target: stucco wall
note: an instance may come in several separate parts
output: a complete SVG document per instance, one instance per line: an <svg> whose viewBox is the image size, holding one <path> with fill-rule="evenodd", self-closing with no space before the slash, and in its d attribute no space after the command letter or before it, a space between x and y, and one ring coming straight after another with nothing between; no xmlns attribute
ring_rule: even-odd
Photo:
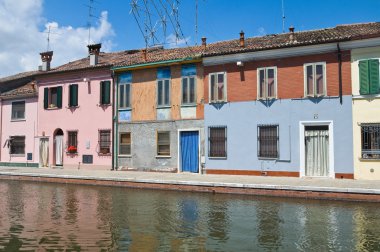
<svg viewBox="0 0 380 252"><path fill-rule="evenodd" d="M353 161L351 157L353 151L352 142L352 101L351 96L343 96L343 104L340 105L338 97L329 97L322 99L295 99L275 100L272 105L259 101L241 102L227 103L220 107L214 106L209 104L205 105L205 115L206 139L208 139L208 133L207 128L210 126L227 126L227 159L211 159L206 156L206 169L239 170L276 171L300 172L301 161L300 152L301 144L305 144L300 139L300 121L319 122L332 121L333 125L334 151L334 167L335 173L353 173ZM257 156L257 124L279 124L279 142L280 146L279 150L280 160L259 160ZM208 154L208 142L205 143L206 154Z"/></svg>
<svg viewBox="0 0 380 252"><path fill-rule="evenodd" d="M360 123L380 123L380 95L374 95L360 96L359 89L360 91L359 78L359 69L358 64L360 60L375 58L380 58L380 47L374 47L370 48L365 48L352 50L352 60L351 67L352 71L353 115L353 134L354 150L353 155L355 171L355 179L373 179L377 180L380 179L380 160L366 160L360 159L361 155L361 128Z"/></svg>
<svg viewBox="0 0 380 252"><path fill-rule="evenodd" d="M33 98L26 98L7 100L2 101L2 120L1 133L1 162L8 162L37 163L39 162L38 149L38 141L35 137L37 134L37 97ZM25 155L10 155L9 152L10 151L8 147L4 145L6 141L11 136L25 136ZM25 120L11 121L12 107L12 101L25 101ZM27 161L27 153L32 153L32 160Z"/></svg>
<svg viewBox="0 0 380 252"><path fill-rule="evenodd" d="M78 155L63 154L63 165L66 167L77 167L80 161L82 164L82 155L93 155L93 165L85 165L81 164L82 167L87 166L95 168L110 169L112 164L112 155L102 155L98 154L99 146L98 147L99 134L99 130L112 130L112 105L104 106L100 106L100 81L110 81L112 86L111 74L109 70L99 71L92 71L91 70L58 75L57 74L38 79L39 98L38 105L39 120L38 135L40 136L44 133L49 139L49 161L50 165L54 165L53 138L54 131L57 129L62 129L64 136L64 147L67 148L68 135L68 131L74 130L78 131ZM44 88L56 87L63 86L62 97L62 109L44 109ZM69 90L69 84L78 84L78 108L68 108ZM84 78L90 79L90 82L83 82ZM112 96L112 87L111 89L111 98Z"/></svg>
<svg viewBox="0 0 380 252"><path fill-rule="evenodd" d="M203 126L204 128L203 120L180 120L176 121L149 122L139 123L127 123L119 124L119 133L126 132L131 132L131 157L118 157L118 167L132 168L141 170L158 169L174 170L178 168L178 131L189 129L200 130L201 151L201 156L203 156L204 137ZM157 157L157 151L156 132L158 131L170 131L170 157Z"/></svg>

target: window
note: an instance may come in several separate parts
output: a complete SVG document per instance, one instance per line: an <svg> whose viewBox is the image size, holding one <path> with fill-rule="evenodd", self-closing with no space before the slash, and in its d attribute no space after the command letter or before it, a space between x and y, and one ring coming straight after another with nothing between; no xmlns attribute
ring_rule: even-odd
<svg viewBox="0 0 380 252"><path fill-rule="evenodd" d="M25 154L25 136L11 136L10 139L10 154Z"/></svg>
<svg viewBox="0 0 380 252"><path fill-rule="evenodd" d="M62 86L58 86L60 87L44 88L44 107L45 109L52 108L62 108Z"/></svg>
<svg viewBox="0 0 380 252"><path fill-rule="evenodd" d="M225 71L220 73L215 73L209 74L210 92L210 98L209 96L210 102L224 102L228 99L226 99L227 94L226 83L226 75Z"/></svg>
<svg viewBox="0 0 380 252"><path fill-rule="evenodd" d="M123 84L119 84L119 108L124 109L126 108L130 108L131 103L130 94L130 87L131 87L130 83L125 83Z"/></svg>
<svg viewBox="0 0 380 252"><path fill-rule="evenodd" d="M69 107L74 107L78 106L78 84L73 84L69 85Z"/></svg>
<svg viewBox="0 0 380 252"><path fill-rule="evenodd" d="M305 64L304 66L305 86L305 96L317 97L320 96L326 95L326 67L325 63L313 63L309 64Z"/></svg>
<svg viewBox="0 0 380 252"><path fill-rule="evenodd" d="M379 94L379 84L380 80L379 73L379 60L377 59L372 59L368 60L364 60L359 62L359 75L360 89L360 93L361 95L368 94Z"/></svg>
<svg viewBox="0 0 380 252"><path fill-rule="evenodd" d="M100 84L100 104L103 105L109 105L111 103L110 100L110 85L111 87L110 81L101 81Z"/></svg>
<svg viewBox="0 0 380 252"><path fill-rule="evenodd" d="M131 155L131 133L129 132L125 132L127 133L120 133L119 150L119 155Z"/></svg>
<svg viewBox="0 0 380 252"><path fill-rule="evenodd" d="M227 129L224 125L223 127L209 127L209 157L222 158L226 158L227 156Z"/></svg>
<svg viewBox="0 0 380 252"><path fill-rule="evenodd" d="M68 152L77 153L77 147L78 149L77 140L77 133L79 132L75 131L68 131Z"/></svg>
<svg viewBox="0 0 380 252"><path fill-rule="evenodd" d="M362 152L362 158L365 159L380 159L380 124L369 124L361 126Z"/></svg>
<svg viewBox="0 0 380 252"><path fill-rule="evenodd" d="M162 80L158 80L158 90L157 103L158 107L163 106L169 106L170 104L170 81L169 79L166 79Z"/></svg>
<svg viewBox="0 0 380 252"><path fill-rule="evenodd" d="M111 131L109 130L99 130L99 152L102 154L110 154L111 152Z"/></svg>
<svg viewBox="0 0 380 252"><path fill-rule="evenodd" d="M258 126L258 157L263 158L278 158L279 156L278 150L279 138L279 126L277 125L260 125L262 126Z"/></svg>
<svg viewBox="0 0 380 252"><path fill-rule="evenodd" d="M195 91L196 93L195 80L195 76L190 76L186 77L182 77L182 104L195 104L196 102L196 98Z"/></svg>
<svg viewBox="0 0 380 252"><path fill-rule="evenodd" d="M11 120L18 120L25 119L25 101L18 101L16 102L12 102L12 109Z"/></svg>
<svg viewBox="0 0 380 252"><path fill-rule="evenodd" d="M258 68L258 99L276 98L277 78L277 71L276 67L271 67L269 68Z"/></svg>
<svg viewBox="0 0 380 252"><path fill-rule="evenodd" d="M170 132L157 132L157 155L160 156L170 156Z"/></svg>

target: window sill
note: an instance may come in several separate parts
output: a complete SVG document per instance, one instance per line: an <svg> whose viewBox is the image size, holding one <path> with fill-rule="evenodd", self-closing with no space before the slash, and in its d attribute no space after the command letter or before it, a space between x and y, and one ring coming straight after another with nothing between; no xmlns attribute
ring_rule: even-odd
<svg viewBox="0 0 380 252"><path fill-rule="evenodd" d="M79 155L79 153L77 152L66 152L66 155Z"/></svg>
<svg viewBox="0 0 380 252"><path fill-rule="evenodd" d="M213 160L227 160L227 157L210 157L209 155L208 159Z"/></svg>
<svg viewBox="0 0 380 252"><path fill-rule="evenodd" d="M110 153L98 153L98 156L112 156L112 154Z"/></svg>
<svg viewBox="0 0 380 252"><path fill-rule="evenodd" d="M22 119L11 119L11 122L17 122L26 121L26 119L24 118Z"/></svg>
<svg viewBox="0 0 380 252"><path fill-rule="evenodd" d="M56 110L61 108L58 107L49 107L44 110Z"/></svg>
<svg viewBox="0 0 380 252"><path fill-rule="evenodd" d="M154 158L159 159L167 159L172 157L169 155L156 155L156 157Z"/></svg>
<svg viewBox="0 0 380 252"><path fill-rule="evenodd" d="M120 154L119 153L118 157L123 158L132 158L132 155L128 154L130 155Z"/></svg>
<svg viewBox="0 0 380 252"><path fill-rule="evenodd" d="M380 94L361 94L357 95L352 95L352 99L369 99L380 98Z"/></svg>
<svg viewBox="0 0 380 252"><path fill-rule="evenodd" d="M181 107L197 107L197 104L192 104L194 103L190 104L181 104Z"/></svg>
<svg viewBox="0 0 380 252"><path fill-rule="evenodd" d="M277 157L273 158L269 157L258 157L258 160L265 160L274 161L280 159Z"/></svg>
<svg viewBox="0 0 380 252"><path fill-rule="evenodd" d="M372 158L374 159L370 158L372 159L368 158L359 158L361 157L357 158L360 160L358 161L365 162L380 162L380 159L378 158Z"/></svg>
<svg viewBox="0 0 380 252"><path fill-rule="evenodd" d="M65 108L72 109L76 109L80 107L79 105L77 106L68 106Z"/></svg>
<svg viewBox="0 0 380 252"><path fill-rule="evenodd" d="M171 107L171 105L167 105L163 106L157 106L157 109L170 109Z"/></svg>
<svg viewBox="0 0 380 252"><path fill-rule="evenodd" d="M11 157L25 157L25 154L10 154Z"/></svg>
<svg viewBox="0 0 380 252"><path fill-rule="evenodd" d="M257 100L260 101L277 100L276 99L278 98L276 97L258 97Z"/></svg>
<svg viewBox="0 0 380 252"><path fill-rule="evenodd" d="M227 103L227 101L210 101L209 104L222 104Z"/></svg>
<svg viewBox="0 0 380 252"><path fill-rule="evenodd" d="M100 107L107 107L111 106L111 104L96 104Z"/></svg>

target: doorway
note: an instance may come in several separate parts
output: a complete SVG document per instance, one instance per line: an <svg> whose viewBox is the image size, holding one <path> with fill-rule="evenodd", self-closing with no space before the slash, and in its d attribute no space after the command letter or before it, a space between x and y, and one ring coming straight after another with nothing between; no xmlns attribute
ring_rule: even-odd
<svg viewBox="0 0 380 252"><path fill-rule="evenodd" d="M54 133L54 155L55 165L58 166L62 166L63 164L63 157L64 145L63 147L64 135L62 129L56 129Z"/></svg>
<svg viewBox="0 0 380 252"><path fill-rule="evenodd" d="M180 163L181 171L184 172L198 173L199 171L199 131L180 131Z"/></svg>
<svg viewBox="0 0 380 252"><path fill-rule="evenodd" d="M39 166L42 167L48 167L49 163L49 139L47 138L40 138L39 149Z"/></svg>

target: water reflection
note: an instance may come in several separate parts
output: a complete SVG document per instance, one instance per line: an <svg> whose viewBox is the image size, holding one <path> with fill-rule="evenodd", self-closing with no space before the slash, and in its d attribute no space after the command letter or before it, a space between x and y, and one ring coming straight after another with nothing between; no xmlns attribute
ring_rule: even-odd
<svg viewBox="0 0 380 252"><path fill-rule="evenodd" d="M22 250L37 251L55 250L83 251L231 251L380 251L380 215L377 204L322 201L312 201L230 195L218 195L163 191L158 191L117 188L35 183L12 181L0 181L0 251L18 251Z"/></svg>

